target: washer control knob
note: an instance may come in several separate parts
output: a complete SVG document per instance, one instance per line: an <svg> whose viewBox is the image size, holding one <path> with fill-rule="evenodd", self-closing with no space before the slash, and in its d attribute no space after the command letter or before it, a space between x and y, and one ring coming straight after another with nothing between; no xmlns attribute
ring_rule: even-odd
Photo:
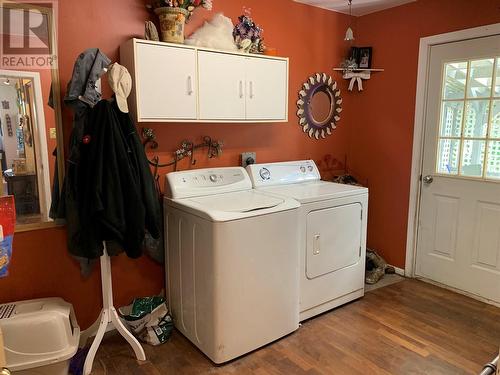
<svg viewBox="0 0 500 375"><path fill-rule="evenodd" d="M269 180L270 178L270 171L266 168L261 168L259 172L260 175L263 180Z"/></svg>
<svg viewBox="0 0 500 375"><path fill-rule="evenodd" d="M304 173L306 172L306 170L305 166L301 166L300 169L301 172Z"/></svg>
<svg viewBox="0 0 500 375"><path fill-rule="evenodd" d="M209 176L210 181L215 183L216 181L217 183L217 175L213 174Z"/></svg>
<svg viewBox="0 0 500 375"><path fill-rule="evenodd" d="M308 167L308 171L312 172L313 170L313 166L309 165Z"/></svg>

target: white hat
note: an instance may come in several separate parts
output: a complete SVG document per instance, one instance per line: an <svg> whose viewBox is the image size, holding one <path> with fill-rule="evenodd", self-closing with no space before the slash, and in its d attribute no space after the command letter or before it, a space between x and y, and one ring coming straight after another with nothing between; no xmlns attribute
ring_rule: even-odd
<svg viewBox="0 0 500 375"><path fill-rule="evenodd" d="M108 76L109 85L114 92L116 96L117 105L122 112L127 113L129 112L127 101L127 98L130 94L132 87L132 79L127 69L123 66L117 63L114 63L109 67Z"/></svg>

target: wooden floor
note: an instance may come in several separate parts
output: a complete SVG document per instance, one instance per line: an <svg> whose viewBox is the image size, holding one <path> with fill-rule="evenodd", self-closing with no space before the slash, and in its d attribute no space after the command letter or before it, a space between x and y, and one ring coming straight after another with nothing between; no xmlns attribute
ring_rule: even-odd
<svg viewBox="0 0 500 375"><path fill-rule="evenodd" d="M258 375L273 374L436 374L478 374L484 364L493 359L498 352L500 343L500 309L425 283L414 280L406 280L395 284L369 292L364 298L305 322L299 330L283 339L223 366L215 366L185 338L177 332L161 347L145 347L148 362L140 365L133 359L133 353L119 336L107 337L97 356L93 374L145 374L254 374Z"/></svg>

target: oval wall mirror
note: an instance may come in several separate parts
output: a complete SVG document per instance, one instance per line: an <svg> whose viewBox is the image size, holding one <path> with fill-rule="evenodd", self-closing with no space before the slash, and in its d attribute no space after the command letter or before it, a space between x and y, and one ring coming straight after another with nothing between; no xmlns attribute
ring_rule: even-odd
<svg viewBox="0 0 500 375"><path fill-rule="evenodd" d="M340 95L340 91L337 87L337 83L330 76L325 73L317 73L307 79L299 93L299 99L297 102L298 109L297 114L299 118L299 124L308 135L317 139L322 138L326 138L326 136L331 134L340 118L342 99Z"/></svg>

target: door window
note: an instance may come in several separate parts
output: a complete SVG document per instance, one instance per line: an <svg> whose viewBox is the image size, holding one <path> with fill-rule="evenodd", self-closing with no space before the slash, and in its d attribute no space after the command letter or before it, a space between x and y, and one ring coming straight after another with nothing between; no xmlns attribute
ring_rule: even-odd
<svg viewBox="0 0 500 375"><path fill-rule="evenodd" d="M441 102L440 130L438 137L436 173L440 174L485 179L500 180L500 57L491 57L482 59L444 63L443 76Z"/></svg>

